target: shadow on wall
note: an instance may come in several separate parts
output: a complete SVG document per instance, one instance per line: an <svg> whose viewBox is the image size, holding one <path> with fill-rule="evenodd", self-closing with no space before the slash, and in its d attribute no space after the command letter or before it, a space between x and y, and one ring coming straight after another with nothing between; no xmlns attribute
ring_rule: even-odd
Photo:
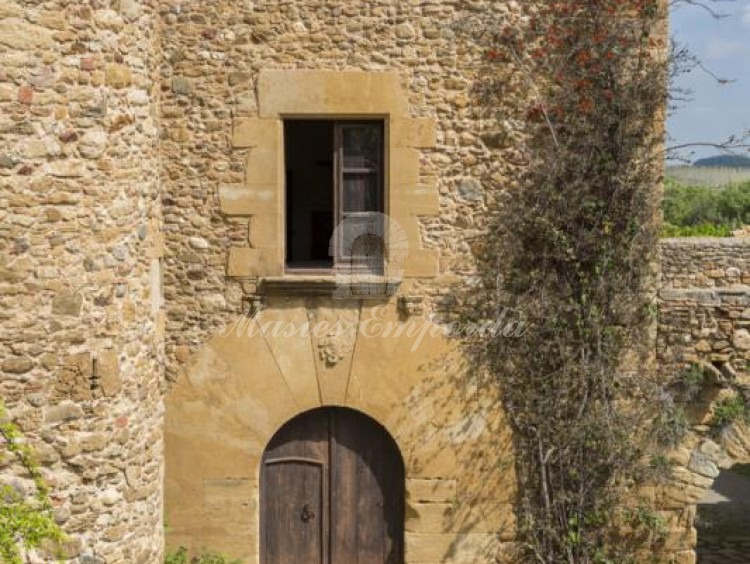
<svg viewBox="0 0 750 564"><path fill-rule="evenodd" d="M696 523L698 534L698 555L700 564L714 564L736 562L750 562L750 464L737 464L730 469L722 471L712 487L698 504Z"/></svg>
<svg viewBox="0 0 750 564"><path fill-rule="evenodd" d="M496 386L480 376L481 369L465 357L461 367L453 366L449 376L441 375L425 379L405 400L404 419L394 426L407 431L398 440L405 448L403 455L409 462L411 476L423 477L410 480L411 484L407 489L406 510L407 547L423 555L425 549L414 545L432 542L436 562L515 562L517 486L513 450L513 439ZM434 366L424 366L427 374L440 374L446 369L438 360ZM434 476L456 477L448 480L430 478ZM435 533L445 535L438 538Z"/></svg>

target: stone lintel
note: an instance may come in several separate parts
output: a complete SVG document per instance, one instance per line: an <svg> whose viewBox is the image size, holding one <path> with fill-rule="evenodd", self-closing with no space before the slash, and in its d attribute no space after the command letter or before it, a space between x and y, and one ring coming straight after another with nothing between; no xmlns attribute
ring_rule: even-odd
<svg viewBox="0 0 750 564"><path fill-rule="evenodd" d="M332 71L310 70L267 70L260 71L258 81L259 113L262 118L276 118L284 116L325 115L352 116L408 116L409 107L407 95L401 85L400 76L397 72Z"/></svg>

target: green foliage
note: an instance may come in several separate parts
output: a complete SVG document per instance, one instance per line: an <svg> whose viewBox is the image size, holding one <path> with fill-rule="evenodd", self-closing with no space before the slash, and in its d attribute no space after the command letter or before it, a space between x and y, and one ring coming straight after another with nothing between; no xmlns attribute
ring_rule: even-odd
<svg viewBox="0 0 750 564"><path fill-rule="evenodd" d="M714 408L712 423L713 427L717 429L722 429L736 422L742 421L746 422L750 420L750 413L743 397L739 394L722 399Z"/></svg>
<svg viewBox="0 0 750 564"><path fill-rule="evenodd" d="M184 547L180 547L174 551L167 551L165 555L165 559L164 564L188 564L188 550Z"/></svg>
<svg viewBox="0 0 750 564"><path fill-rule="evenodd" d="M697 398L703 389L707 382L706 374L699 364L691 364L690 367L679 375L675 384L677 398L680 402L685 403L692 401Z"/></svg>
<svg viewBox="0 0 750 564"><path fill-rule="evenodd" d="M737 227L726 225L720 225L704 224L693 226L677 226L667 223L662 226L661 237L666 238L695 237L730 237Z"/></svg>
<svg viewBox="0 0 750 564"><path fill-rule="evenodd" d="M660 537L666 534L668 529L665 519L651 508L645 505L639 505L638 507L629 510L628 514L631 526L637 529L642 529L647 531L652 534Z"/></svg>
<svg viewBox="0 0 750 564"><path fill-rule="evenodd" d="M47 541L59 546L65 539L65 535L55 522L52 508L48 496L48 488L42 477L40 469L34 458L32 449L23 443L21 433L13 423L6 420L5 410L0 402L0 457L8 456L20 466L33 481L35 488L35 495L29 496L7 484L0 485L0 560L7 564L22 564L21 547L28 549L37 548Z"/></svg>
<svg viewBox="0 0 750 564"><path fill-rule="evenodd" d="M675 463L665 455L656 455L651 457L648 467L648 479L655 483L665 483L673 479L674 471L673 471Z"/></svg>
<svg viewBox="0 0 750 564"><path fill-rule="evenodd" d="M654 439L657 444L664 447L672 447L677 445L686 435L691 427L684 409L681 404L676 404L671 401L666 401L654 421Z"/></svg>
<svg viewBox="0 0 750 564"><path fill-rule="evenodd" d="M217 552L206 549L203 549L199 555L189 558L188 551L186 547L180 547L175 551L168 551L165 556L165 560L164 564L242 564L240 560L233 559L229 559Z"/></svg>
<svg viewBox="0 0 750 564"><path fill-rule="evenodd" d="M663 206L665 222L661 236L671 237L690 236L713 236L722 237L731 235L732 230L746 224L750 224L750 182L718 188L703 186L687 186L672 180L666 184Z"/></svg>

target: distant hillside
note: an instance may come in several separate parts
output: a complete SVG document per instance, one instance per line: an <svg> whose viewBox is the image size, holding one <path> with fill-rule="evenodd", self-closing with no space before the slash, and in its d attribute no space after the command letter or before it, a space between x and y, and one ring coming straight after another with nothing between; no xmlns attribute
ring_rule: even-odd
<svg viewBox="0 0 750 564"><path fill-rule="evenodd" d="M693 167L712 167L735 168L750 168L750 158L748 157L732 155L719 155L698 160L693 163Z"/></svg>

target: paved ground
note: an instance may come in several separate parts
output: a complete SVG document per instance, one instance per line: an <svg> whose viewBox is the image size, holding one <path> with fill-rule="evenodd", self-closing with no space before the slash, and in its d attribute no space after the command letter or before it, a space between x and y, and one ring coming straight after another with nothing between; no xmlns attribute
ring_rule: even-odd
<svg viewBox="0 0 750 564"><path fill-rule="evenodd" d="M742 469L735 468L729 471L723 471L715 483L713 489L698 506L698 564L750 564L750 466L746 466Z"/></svg>

